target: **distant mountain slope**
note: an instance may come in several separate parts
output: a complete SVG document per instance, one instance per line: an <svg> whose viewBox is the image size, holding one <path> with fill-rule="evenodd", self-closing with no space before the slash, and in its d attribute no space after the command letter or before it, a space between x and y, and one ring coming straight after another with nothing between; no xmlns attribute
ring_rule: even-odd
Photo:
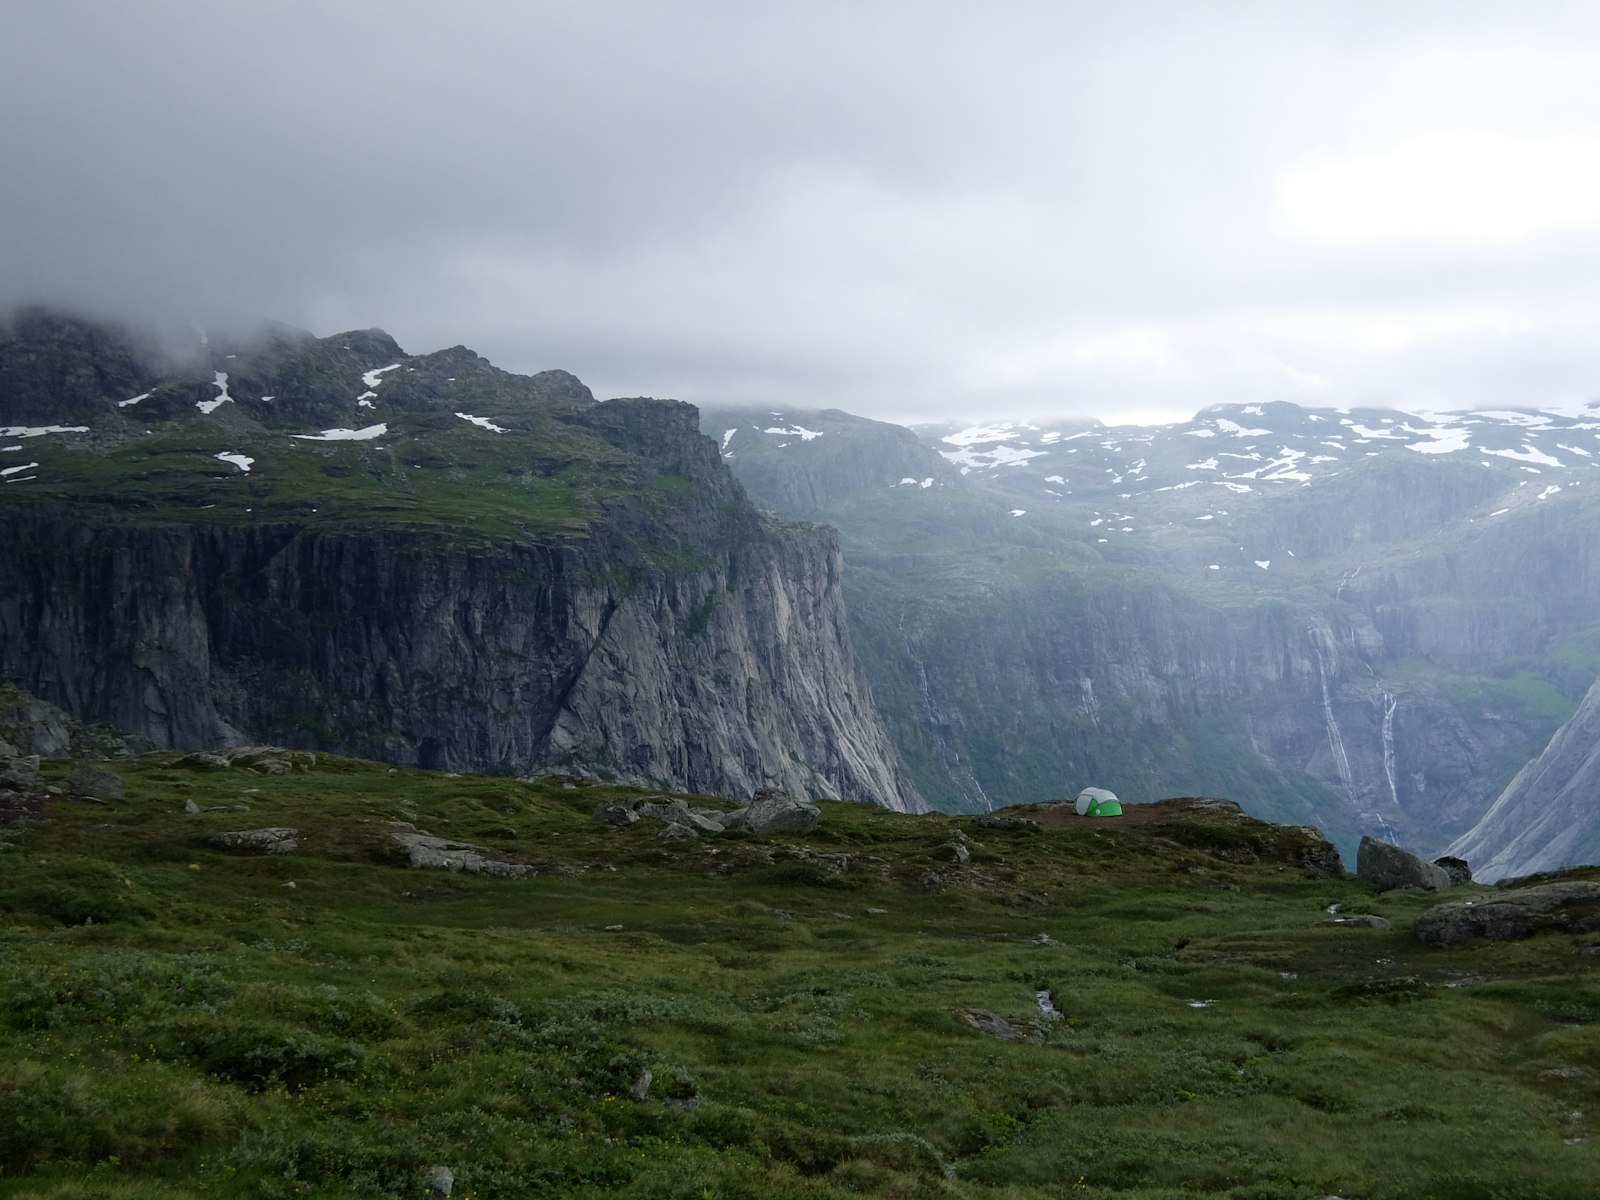
<svg viewBox="0 0 1600 1200"><path fill-rule="evenodd" d="M1571 714L1600 667L1600 617L1590 601L1600 583L1600 411L1471 413L1420 417L1395 411L1312 409L1280 404L1210 407L1188 423L1114 429L1089 420L919 427L923 442L956 472L921 487L867 472L817 488L838 499L814 514L837 525L844 538L852 622L881 708L924 793L954 810L1029 801L1097 782L1140 797L1218 789L1270 819L1316 821L1351 852L1361 831L1438 852L1475 823L1509 779ZM824 429L819 414L786 411L771 433L742 422L726 461L758 493L784 462L789 494L811 487L815 442L852 436L843 421L808 443L780 431Z"/></svg>
<svg viewBox="0 0 1600 1200"><path fill-rule="evenodd" d="M1479 822L1451 846L1448 852L1471 861L1476 879L1487 882L1600 861L1600 684L1594 684L1571 719L1559 729L1543 752L1516 775Z"/></svg>
<svg viewBox="0 0 1600 1200"><path fill-rule="evenodd" d="M30 312L13 319L0 339L11 388L0 400L0 531L9 559L0 579L0 674L82 718L107 721L169 747L272 741L444 768L519 772L554 767L645 784L740 795L766 783L908 809L921 804L880 724L848 638L835 536L824 528L786 525L755 512L685 403L650 399L597 401L565 371L512 376L462 348L412 357L377 329L322 338L280 329L245 345L210 344L201 363L171 368L112 331L68 317Z"/></svg>

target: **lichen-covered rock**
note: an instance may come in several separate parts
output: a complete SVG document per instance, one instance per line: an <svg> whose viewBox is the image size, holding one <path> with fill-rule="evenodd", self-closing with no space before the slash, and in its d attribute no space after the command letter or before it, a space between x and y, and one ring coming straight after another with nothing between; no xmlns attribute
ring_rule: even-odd
<svg viewBox="0 0 1600 1200"><path fill-rule="evenodd" d="M758 790L751 804L743 810L738 827L759 835L779 833L805 833L815 828L821 820L821 810L811 803L799 800L778 789L766 787Z"/></svg>
<svg viewBox="0 0 1600 1200"><path fill-rule="evenodd" d="M1358 849L1357 872L1358 877L1386 889L1413 888L1437 891L1448 889L1451 885L1450 877L1444 869L1399 847L1369 836L1363 836Z"/></svg>
<svg viewBox="0 0 1600 1200"><path fill-rule="evenodd" d="M534 867L488 858L482 847L421 833L406 822L392 822L391 839L404 851L409 867L439 869L510 879L521 879L535 874Z"/></svg>
<svg viewBox="0 0 1600 1200"><path fill-rule="evenodd" d="M39 777L39 757L35 755L0 758L0 792L29 793L37 788Z"/></svg>
<svg viewBox="0 0 1600 1200"><path fill-rule="evenodd" d="M1413 927L1416 937L1432 947L1450 947L1481 937L1493 940L1516 940L1547 929L1578 933L1600 929L1600 881L1564 881L1477 895L1440 904L1418 916Z"/></svg>
<svg viewBox="0 0 1600 1200"><path fill-rule="evenodd" d="M215 848L237 853L267 855L285 855L294 853L298 847L298 829L289 827L268 827L249 830L219 832L207 838L207 844Z"/></svg>
<svg viewBox="0 0 1600 1200"><path fill-rule="evenodd" d="M121 777L108 770L79 763L69 770L64 780L68 794L76 798L103 803L123 800L124 788Z"/></svg>

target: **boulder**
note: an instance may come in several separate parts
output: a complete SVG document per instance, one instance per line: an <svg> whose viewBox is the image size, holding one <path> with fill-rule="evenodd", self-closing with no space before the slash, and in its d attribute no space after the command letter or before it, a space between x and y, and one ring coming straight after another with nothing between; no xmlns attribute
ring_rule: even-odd
<svg viewBox="0 0 1600 1200"><path fill-rule="evenodd" d="M629 826L639 821L639 815L630 803L624 802L603 802L594 809L591 819L592 823L614 826Z"/></svg>
<svg viewBox="0 0 1600 1200"><path fill-rule="evenodd" d="M175 768L204 771L214 771L227 770L230 765L229 760L222 755L205 752L192 752L181 756L171 764Z"/></svg>
<svg viewBox="0 0 1600 1200"><path fill-rule="evenodd" d="M415 868L433 868L512 879L520 879L535 874L534 868L524 864L516 864L487 858L481 847L421 833L405 822L392 822L391 838L406 854L408 866Z"/></svg>
<svg viewBox="0 0 1600 1200"><path fill-rule="evenodd" d="M1386 889L1413 888L1438 891L1447 889L1452 886L1449 874L1442 868L1394 845L1365 835L1358 847L1357 876Z"/></svg>
<svg viewBox="0 0 1600 1200"><path fill-rule="evenodd" d="M1423 943L1440 948L1462 944L1478 936L1494 940L1517 940L1547 929L1575 933L1600 931L1600 881L1563 881L1474 896L1442 903L1421 914L1414 923L1414 932Z"/></svg>
<svg viewBox="0 0 1600 1200"><path fill-rule="evenodd" d="M293 854L297 848L298 829L285 827L272 827L247 830L220 832L207 838L207 844L215 848L243 854L282 855Z"/></svg>
<svg viewBox="0 0 1600 1200"><path fill-rule="evenodd" d="M39 757L35 755L0 758L0 792L26 793L31 792L37 787L39 778Z"/></svg>
<svg viewBox="0 0 1600 1200"><path fill-rule="evenodd" d="M1445 856L1433 860L1435 865L1445 870L1451 881L1451 886L1463 886L1473 882L1470 866L1465 860L1455 857Z"/></svg>
<svg viewBox="0 0 1600 1200"><path fill-rule="evenodd" d="M121 777L106 769L80 764L70 769L64 780L68 794L74 797L103 803L123 800L124 789Z"/></svg>
<svg viewBox="0 0 1600 1200"><path fill-rule="evenodd" d="M757 791L751 805L740 811L743 815L738 826L758 835L777 833L805 833L815 828L820 821L821 811L815 805L794 798L775 788L762 788Z"/></svg>

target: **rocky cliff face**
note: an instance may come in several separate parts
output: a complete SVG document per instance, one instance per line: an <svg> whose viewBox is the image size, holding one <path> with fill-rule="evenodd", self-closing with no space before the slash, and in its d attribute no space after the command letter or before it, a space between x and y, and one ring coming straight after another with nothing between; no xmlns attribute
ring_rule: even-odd
<svg viewBox="0 0 1600 1200"><path fill-rule="evenodd" d="M1596 861L1600 856L1600 808L1595 801L1600 792L1600 685L1598 681L1587 693L1577 712L1553 737L1543 752L1514 777L1480 821L1450 847L1448 853L1468 859L1479 882L1491 882Z"/></svg>
<svg viewBox="0 0 1600 1200"><path fill-rule="evenodd" d="M194 747L261 742L343 751L408 765L513 772L564 769L676 789L746 796L762 784L915 810L921 803L879 721L849 640L833 531L759 517L684 404L646 399L596 402L564 372L509 377L464 350L408 359L378 331L237 350L226 381L140 380L140 437L110 395L74 410L105 423L83 434L17 427L32 465L0 494L0 539L10 549L0 581L0 674L82 718L105 721L164 746ZM34 421L50 417L34 396L26 409ZM165 394L168 415L143 407Z"/></svg>
<svg viewBox="0 0 1600 1200"><path fill-rule="evenodd" d="M968 809L1039 799L1102 783L1131 798L1206 792L1237 797L1259 816L1320 824L1349 852L1363 832L1438 852L1472 826L1515 770L1542 746L1593 678L1595 578L1600 521L1582 496L1588 423L1520 414L1418 424L1398 413L1332 414L1269 404L1264 411L1211 410L1183 426L1133 431L1090 425L998 425L931 432L930 442L961 475L911 487L867 477L824 514L844 531L853 628L885 717L922 790L941 807ZM801 472L807 448L767 433L760 457L742 450L729 459L736 473L765 488L775 454ZM788 415L787 427L822 428L804 413ZM1432 453L1440 445L1463 452L1484 446L1472 459Z"/></svg>

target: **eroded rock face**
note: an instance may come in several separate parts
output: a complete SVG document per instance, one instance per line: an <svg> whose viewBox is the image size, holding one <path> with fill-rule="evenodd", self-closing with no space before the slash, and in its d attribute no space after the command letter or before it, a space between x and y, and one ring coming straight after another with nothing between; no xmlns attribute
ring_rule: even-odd
<svg viewBox="0 0 1600 1200"><path fill-rule="evenodd" d="M1440 904L1417 917L1413 932L1426 944L1437 947L1450 947L1481 937L1497 940L1516 940L1549 929L1574 933L1591 932L1600 928L1600 881L1565 881L1478 895Z"/></svg>
<svg viewBox="0 0 1600 1200"><path fill-rule="evenodd" d="M1449 874L1442 868L1392 844L1368 836L1362 838L1359 847L1356 873L1359 877L1386 889L1403 888L1417 888L1436 891L1445 890L1452 886Z"/></svg>

